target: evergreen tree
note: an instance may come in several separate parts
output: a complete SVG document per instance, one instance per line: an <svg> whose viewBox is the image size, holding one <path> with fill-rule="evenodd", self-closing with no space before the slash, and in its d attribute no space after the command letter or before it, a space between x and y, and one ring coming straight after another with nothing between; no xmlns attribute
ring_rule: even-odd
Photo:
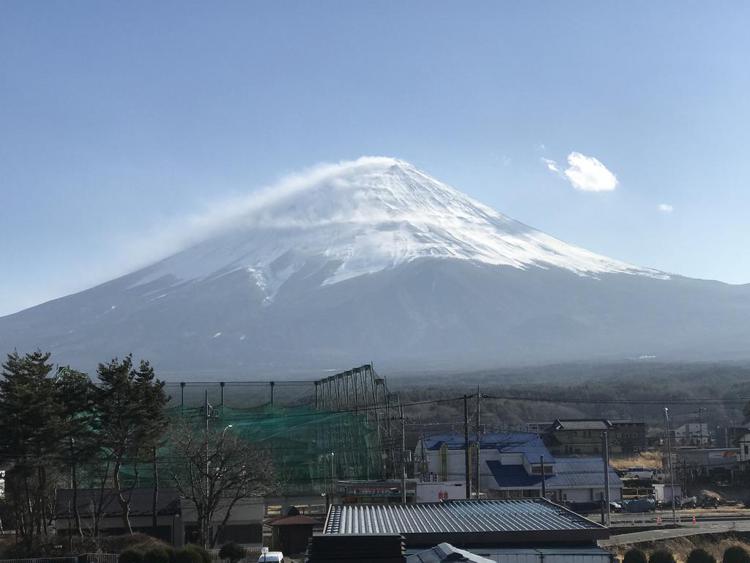
<svg viewBox="0 0 750 563"><path fill-rule="evenodd" d="M11 462L11 467L6 473L6 494L14 509L17 529L20 536L30 545L38 535L46 535L53 505L54 473L62 454L61 447L63 409L55 388L55 379L50 376L54 367L49 362L50 354L37 351L22 356L15 352L8 355L6 362L2 366L2 377L0 381L0 458Z"/></svg>
<svg viewBox="0 0 750 563"><path fill-rule="evenodd" d="M166 425L166 416L164 410L167 400L163 387L164 383L156 379L153 369L148 362L142 360L137 368L133 366L132 358L130 354L121 361L115 358L106 364L100 364L97 371L99 384L95 392L95 402L97 411L96 426L101 446L108 452L111 465L112 482L121 508L124 528L131 534L130 513L130 501L126 494L136 483L126 486L122 478L122 468L127 462L137 468L137 464L152 453L163 433Z"/></svg>
<svg viewBox="0 0 750 563"><path fill-rule="evenodd" d="M81 466L92 459L96 459L99 448L97 437L94 431L94 392L92 384L87 374L74 370L69 367L63 367L58 370L56 384L59 400L62 406L62 424L64 460L69 470L72 493L72 509L77 533L81 538L83 534L78 499Z"/></svg>

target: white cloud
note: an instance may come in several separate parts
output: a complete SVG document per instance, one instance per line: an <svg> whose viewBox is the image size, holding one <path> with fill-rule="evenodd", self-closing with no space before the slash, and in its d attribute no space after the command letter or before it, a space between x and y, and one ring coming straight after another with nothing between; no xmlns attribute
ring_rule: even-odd
<svg viewBox="0 0 750 563"><path fill-rule="evenodd" d="M558 167L557 163L553 160L545 158L541 158L541 161L546 165L547 169L555 173L560 173L559 167Z"/></svg>
<svg viewBox="0 0 750 563"><path fill-rule="evenodd" d="M577 152L571 152L567 158L569 167L563 172L575 189L586 191L612 191L617 187L618 181L615 175L609 170L595 157L587 156Z"/></svg>
<svg viewBox="0 0 750 563"><path fill-rule="evenodd" d="M662 203L657 206L659 211L663 212L668 214L674 212L674 207L670 204Z"/></svg>
<svg viewBox="0 0 750 563"><path fill-rule="evenodd" d="M571 152L567 158L568 167L563 171L556 161L544 158L541 159L547 169L568 180L575 189L582 191L598 192L615 190L618 185L618 181L615 175L603 163L593 156L588 156L578 152Z"/></svg>

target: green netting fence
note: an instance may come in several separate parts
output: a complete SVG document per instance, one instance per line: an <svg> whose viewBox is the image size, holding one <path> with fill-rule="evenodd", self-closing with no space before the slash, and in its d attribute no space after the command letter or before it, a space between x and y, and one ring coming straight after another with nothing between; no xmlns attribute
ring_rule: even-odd
<svg viewBox="0 0 750 563"><path fill-rule="evenodd" d="M279 494L315 494L328 491L336 479L380 479L384 477L385 454L377 426L362 412L319 411L310 406L275 406L267 405L250 408L231 408L224 406L210 409L209 425L213 431L225 429L241 439L263 446L272 456ZM184 421L197 433L204 434L206 426L205 410L201 408L176 407L169 410L173 422ZM149 486L153 484L153 473L147 463L140 463L138 467L128 466L123 472L128 480L137 486ZM168 487L168 466L179 454L167 443L159 451L157 457L160 467L160 484Z"/></svg>

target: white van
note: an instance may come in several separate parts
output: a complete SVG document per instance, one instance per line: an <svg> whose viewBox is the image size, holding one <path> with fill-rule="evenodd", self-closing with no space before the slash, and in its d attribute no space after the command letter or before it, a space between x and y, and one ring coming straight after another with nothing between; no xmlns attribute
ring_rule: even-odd
<svg viewBox="0 0 750 563"><path fill-rule="evenodd" d="M282 552L278 551L265 551L268 549L263 547L263 551L259 557L258 563L284 563L284 557Z"/></svg>

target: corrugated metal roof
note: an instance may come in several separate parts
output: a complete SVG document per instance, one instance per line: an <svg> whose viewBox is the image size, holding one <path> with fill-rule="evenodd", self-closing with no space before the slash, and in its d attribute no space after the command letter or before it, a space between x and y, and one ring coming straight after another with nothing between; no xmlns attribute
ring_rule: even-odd
<svg viewBox="0 0 750 563"><path fill-rule="evenodd" d="M324 529L324 534L402 534L527 532L590 530L600 530L601 526L551 502L541 499L519 499L511 500L451 501L439 503L396 505L335 505L331 507Z"/></svg>

